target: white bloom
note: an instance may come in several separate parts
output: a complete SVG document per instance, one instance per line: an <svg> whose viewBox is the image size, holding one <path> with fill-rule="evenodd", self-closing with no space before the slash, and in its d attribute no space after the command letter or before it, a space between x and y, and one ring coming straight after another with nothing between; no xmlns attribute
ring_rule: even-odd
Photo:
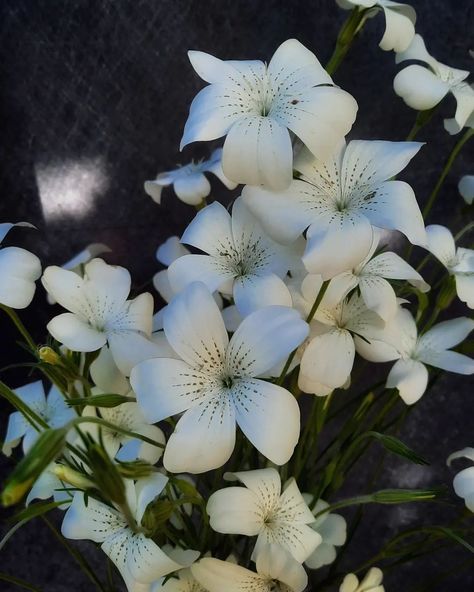
<svg viewBox="0 0 474 592"><path fill-rule="evenodd" d="M379 568L373 567L367 573L363 579L359 584L359 580L355 574L350 574L346 575L339 589L339 592L384 592L385 588L382 584L383 574Z"/></svg>
<svg viewBox="0 0 474 592"><path fill-rule="evenodd" d="M118 568L127 586L128 592L138 592L144 584L150 584L162 576L187 566L197 559L199 553L195 551L187 551L183 556L186 562L184 565L178 563L165 554L157 545L140 530L142 517L147 507L163 490L168 480L164 475L157 473L150 477L136 482L125 480L128 505L136 522L136 529L132 530L120 510L105 505L89 496L86 506L82 492L76 493L72 503L67 511L62 524L62 535L70 539L88 539L101 544L102 549Z"/></svg>
<svg viewBox="0 0 474 592"><path fill-rule="evenodd" d="M199 92L192 102L181 143L181 148L194 141L211 140L227 135L223 149L223 170L227 177L238 183L267 186L276 189L286 189L291 182L293 157L290 130L316 155L325 158L349 131L355 119L358 104L352 96L333 85L333 81L313 54L294 38L284 42L276 51L268 65L260 61L223 61L206 53L194 51L188 53L192 65L201 78L210 84Z"/></svg>
<svg viewBox="0 0 474 592"><path fill-rule="evenodd" d="M159 358L140 363L132 370L131 383L147 420L156 422L185 411L169 440L164 455L164 465L168 471L198 473L219 467L227 461L234 448L236 423L257 449L276 464L284 464L290 458L299 436L299 408L293 396L283 388L257 378L283 359L305 339L308 327L295 310L278 306L266 307L251 314L241 324L230 341L217 305L204 284L196 282L176 297L168 306L164 316L164 328L167 339L181 359Z"/></svg>
<svg viewBox="0 0 474 592"><path fill-rule="evenodd" d="M283 490L279 473L273 468L268 468L227 474L226 478L235 478L243 483L246 487L230 487L219 490L210 496L207 506L211 527L218 532L228 534L240 534L248 536L258 536L252 557L256 558L265 546L272 543L282 546L300 563L306 560L321 542L323 537L307 525L314 522L314 517L300 492L294 479L290 479Z"/></svg>
<svg viewBox="0 0 474 592"><path fill-rule="evenodd" d="M428 249L448 270L455 277L457 295L461 301L465 302L468 307L474 309L474 250L460 247L456 248L453 236L449 229L440 225L431 225L426 228L428 239Z"/></svg>
<svg viewBox="0 0 474 592"><path fill-rule="evenodd" d="M90 367L90 371L91 377L95 385L104 393L112 393L135 397L128 380L120 371L113 358L110 348L106 346L101 349L99 354L92 363Z"/></svg>
<svg viewBox="0 0 474 592"><path fill-rule="evenodd" d="M33 500L38 499L45 500L53 497L54 502L71 502L74 495L67 490L67 485L62 482L56 475L54 471L57 463L53 463L45 469L34 483L28 494L26 501L26 505L29 505ZM63 503L57 507L62 510L65 510L69 504Z"/></svg>
<svg viewBox="0 0 474 592"><path fill-rule="evenodd" d="M41 276L41 263L37 256L24 249L13 246L0 248L0 303L9 307L17 309L22 309L27 307L32 301L36 288L35 281ZM21 226L32 227L27 223L0 223L0 244L13 226Z"/></svg>
<svg viewBox="0 0 474 592"><path fill-rule="evenodd" d="M56 266L48 267L43 274L42 281L45 288L58 303L71 312L56 316L48 324L48 329L52 336L71 350L85 352L98 350L108 343L114 360L121 372L129 374L133 366L140 361L160 354L160 348L150 340L152 325L153 299L150 293L142 294L132 300L127 300L130 291L131 281L129 272L124 268L107 264L101 259L93 259L84 267L84 278L75 273Z"/></svg>
<svg viewBox="0 0 474 592"><path fill-rule="evenodd" d="M55 386L52 386L47 397L46 397L42 381L40 380L21 387L14 390L15 394L52 428L58 428L63 426L76 416L75 411L67 405L63 396ZM13 450L20 442L23 437L23 450L26 454L36 440L39 433L25 418L21 412L17 411L10 414L8 424L7 431L2 450L5 455L10 456Z"/></svg>
<svg viewBox="0 0 474 592"><path fill-rule="evenodd" d="M307 567L311 569L318 569L323 566L331 564L336 558L336 547L344 545L347 535L347 526L346 521L341 515L327 512L321 515L311 524L311 528L317 532L322 537L322 542L308 558L304 562ZM327 508L329 504L323 500L319 499L312 511L315 516L320 512ZM305 501L309 504L311 503L313 496L307 494L303 494Z"/></svg>
<svg viewBox="0 0 474 592"><path fill-rule="evenodd" d="M84 265L94 258L101 254L111 252L111 249L107 245L100 243L92 243L60 267L67 270L73 271L82 277L83 273ZM52 305L56 303L54 299L50 294L47 294L47 302Z"/></svg>
<svg viewBox="0 0 474 592"><path fill-rule="evenodd" d="M459 472L454 479L453 485L456 495L464 499L467 508L472 512L474 512L474 465ZM467 447L450 455L447 460L448 467L453 460L460 458L466 458L474 462L474 448L470 447Z"/></svg>
<svg viewBox="0 0 474 592"><path fill-rule="evenodd" d="M399 311L373 341L369 344L359 339L357 343L357 352L370 361L383 362L394 360L398 360L392 368L387 379L387 388L397 388L401 397L406 404L411 405L420 399L426 389L428 381L428 371L425 364L447 371L468 375L474 373L474 361L467 356L449 349L461 343L474 328L474 320L463 317L439 323L422 335L418 336L416 324L410 312L400 307Z"/></svg>
<svg viewBox="0 0 474 592"><path fill-rule="evenodd" d="M401 97L408 106L418 110L427 110L435 107L450 91L454 96L458 104L454 118L445 120L444 124L447 131L451 134L456 134L466 125L473 116L474 106L474 90L465 80L469 75L469 71L455 69L439 62L428 53L423 38L417 33L407 50L396 55L396 63L408 60L414 60L424 62L426 66L414 64L402 69L396 76L394 80L394 89L397 95Z"/></svg>
<svg viewBox="0 0 474 592"><path fill-rule="evenodd" d="M350 299L340 301L337 290L326 294L310 325L310 336L302 348L298 386L302 391L320 396L326 396L337 388L344 388L349 382L355 356L356 348L354 341L354 336L361 336L367 340L379 329L384 326L384 322L375 312L368 309L361 298L354 294ZM322 281L320 276L307 276L302 285L302 295L308 306L313 302L320 289Z"/></svg>
<svg viewBox="0 0 474 592"><path fill-rule="evenodd" d="M308 580L307 575L303 567L284 549L277 545L267 545L256 558L256 573L229 561L223 561L212 558L203 558L192 566L191 570L194 576L207 591L212 592L303 592L307 586Z"/></svg>
<svg viewBox="0 0 474 592"><path fill-rule="evenodd" d="M351 9L355 6L365 9L374 8L366 14L369 18L376 15L380 8L384 13L386 25L384 34L379 44L380 48L386 51L392 50L399 52L406 50L412 41L415 34L416 12L411 6L390 0L336 0L337 4L346 9Z"/></svg>
<svg viewBox="0 0 474 592"><path fill-rule="evenodd" d="M430 288L417 271L394 252L385 252L373 257L379 243L378 237L375 236L371 249L366 258L351 271L344 272L333 279L332 283L341 286L341 290L346 294L358 286L363 300L368 309L375 311L383 320L388 320L394 316L397 310L397 298L395 292L387 279L404 279L421 291L426 293Z"/></svg>
<svg viewBox="0 0 474 592"><path fill-rule="evenodd" d="M175 260L168 269L168 276L171 286L176 291L180 291L194 281L202 281L212 291L218 290L234 298L238 311L244 316L257 309L270 305L292 306L291 296L282 278L286 275L296 257L293 251L276 243L265 234L257 220L239 198L235 201L231 216L221 204L216 202L200 211L185 231L181 240L207 253L206 255L185 255Z"/></svg>
<svg viewBox="0 0 474 592"><path fill-rule="evenodd" d="M295 240L307 229L307 244L303 262L310 273L317 273L328 279L355 267L369 252L373 238L373 226L403 232L413 244L425 246L426 238L423 220L412 188L406 182L389 180L407 166L422 144L410 142L367 141L351 141L347 146L343 145L329 158L323 161L317 160L305 149L300 152L294 166L303 176L299 179L295 179L287 191L276 192L256 187L244 187L243 194L245 203L257 217L268 234L280 242L287 243Z"/></svg>
<svg viewBox="0 0 474 592"><path fill-rule="evenodd" d="M155 180L145 182L144 187L145 191L156 203L161 204L161 195L163 187L172 185L177 197L182 201L190 205L199 205L209 194L211 190L210 184L204 173L208 172L216 175L228 189L233 189L238 185L231 181L224 175L221 162L222 150L219 148L214 151L209 160L204 160L191 163L168 172L160 173Z"/></svg>
<svg viewBox="0 0 474 592"><path fill-rule="evenodd" d="M178 572L178 578L173 577L167 580L162 586L157 588L157 591L168 592L208 592L208 590L199 584L199 583L193 575L189 567Z"/></svg>
<svg viewBox="0 0 474 592"><path fill-rule="evenodd" d="M151 464L155 464L162 455L163 448L155 446L142 440L125 435L112 429L96 424L84 424L83 431L89 432L97 442L101 437L105 449L110 457L122 461L132 461L138 459L144 460ZM159 427L148 424L137 403L127 402L112 408L100 408L100 415L104 420L118 427L144 436L164 445L165 439L163 432ZM82 412L82 417L99 417L97 409L87 405Z"/></svg>
<svg viewBox="0 0 474 592"><path fill-rule="evenodd" d="M459 192L466 202L467 204L472 205L474 198L474 175L466 175L461 178L459 182L458 187Z"/></svg>

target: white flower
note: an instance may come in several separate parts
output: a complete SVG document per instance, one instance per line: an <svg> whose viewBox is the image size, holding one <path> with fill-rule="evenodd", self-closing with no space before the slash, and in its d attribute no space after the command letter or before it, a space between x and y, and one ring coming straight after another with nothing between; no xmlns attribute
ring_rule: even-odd
<svg viewBox="0 0 474 592"><path fill-rule="evenodd" d="M474 465L459 472L454 479L453 485L456 495L464 499L467 508L472 512L474 512ZM460 458L466 458L474 462L474 448L470 447L467 447L450 455L447 460L448 467L453 460Z"/></svg>
<svg viewBox="0 0 474 592"><path fill-rule="evenodd" d="M238 185L226 178L222 170L221 158L223 150L219 148L214 151L210 159L191 163L171 171L160 173L155 180L145 182L144 187L145 191L156 203L161 204L161 195L163 187L173 185L173 188L178 198L185 203L191 205L199 205L209 194L211 190L210 184L204 173L209 172L217 176L228 189L233 189Z"/></svg>
<svg viewBox="0 0 474 592"><path fill-rule="evenodd" d="M308 581L307 575L303 567L284 549L277 545L267 545L256 558L256 573L229 561L223 561L212 558L203 558L192 566L191 570L194 576L208 592L303 592L306 588Z"/></svg>
<svg viewBox="0 0 474 592"><path fill-rule="evenodd" d="M192 65L201 78L210 84L199 92L192 102L181 143L181 148L194 141L211 140L227 135L224 145L222 166L226 176L237 183L267 186L276 189L286 189L291 182L293 157L290 130L316 155L325 158L349 131L355 119L358 104L352 96L337 87L313 54L294 38L286 41L277 49L268 66L260 61L224 61L203 52L192 51L188 53Z"/></svg>
<svg viewBox="0 0 474 592"><path fill-rule="evenodd" d="M302 496L293 477L288 481L283 491L280 476L274 468L268 468L227 474L226 478L235 478L243 483L246 487L230 487L219 490L210 496L207 506L211 527L218 532L228 534L240 534L248 536L258 536L252 557L256 558L266 545L273 543L283 547L300 563L306 560L321 542L323 537L307 525L314 522L314 517Z"/></svg>
<svg viewBox="0 0 474 592"><path fill-rule="evenodd" d="M37 256L22 248L12 246L0 248L0 304L16 309L22 309L27 307L32 301L36 288L35 282L41 275L41 263ZM27 223L0 223L0 244L13 226L21 226L32 227Z"/></svg>
<svg viewBox="0 0 474 592"><path fill-rule="evenodd" d="M351 9L355 6L365 9L374 8L367 13L367 17L375 16L380 8L384 13L386 25L384 34L379 44L380 48L386 51L392 50L399 52L406 50L412 41L415 34L416 12L411 6L390 0L336 0L337 4L345 9Z"/></svg>
<svg viewBox="0 0 474 592"><path fill-rule="evenodd" d="M71 502L74 495L67 490L67 485L60 480L56 475L54 471L57 463L53 463L45 469L34 483L28 494L26 501L26 505L29 505L33 500L38 499L44 500L53 497L54 502L63 502L58 507L59 509L64 510L69 506L66 502Z"/></svg>
<svg viewBox="0 0 474 592"><path fill-rule="evenodd" d="M21 387L14 390L15 394L52 428L58 428L63 426L76 416L75 411L66 404L64 397L56 387L52 386L47 397L46 397L42 381L40 380ZM26 454L36 440L39 433L25 418L21 412L17 411L10 414L8 424L7 431L2 450L5 455L10 456L13 450L20 442L23 437L23 450Z"/></svg>
<svg viewBox="0 0 474 592"><path fill-rule="evenodd" d="M43 274L42 282L49 294L62 306L71 312L56 316L48 324L48 329L52 336L71 350L85 352L98 350L108 343L114 360L121 372L128 375L135 364L144 359L158 355L161 349L149 339L152 327L153 299L150 293L142 294L132 300L127 300L130 291L131 281L129 272L124 268L107 264L101 259L93 259L84 267L84 278L75 273L56 266L48 267Z"/></svg>
<svg viewBox="0 0 474 592"><path fill-rule="evenodd" d="M459 192L466 202L467 204L472 205L474 198L474 175L466 175L461 178L459 182L458 187Z"/></svg>
<svg viewBox="0 0 474 592"><path fill-rule="evenodd" d="M408 106L418 110L427 110L435 107L450 91L454 96L457 102L457 108L454 118L445 120L444 124L447 131L451 134L457 134L468 122L469 118L472 118L474 109L474 90L465 80L469 75L469 71L455 69L439 62L428 53L423 38L417 33L407 50L396 55L396 63L408 60L414 60L424 62L426 66L414 64L402 69L396 76L394 80L394 89L397 95L401 97Z"/></svg>
<svg viewBox="0 0 474 592"><path fill-rule="evenodd" d="M160 587L158 587L156 592L160 591L165 592L208 592L208 590L199 584L199 583L193 575L189 567L178 572L178 578L173 577L169 579Z"/></svg>
<svg viewBox="0 0 474 592"><path fill-rule="evenodd" d="M299 353L301 359L298 386L302 391L320 396L326 396L337 388L344 388L349 382L355 356L356 348L354 341L354 336L361 336L367 340L385 324L376 313L368 309L361 298L354 294L350 299L340 301L338 291L327 293L316 313L314 319L310 325L310 336ZM322 281L320 276L307 276L302 285L302 295L309 307L313 302L320 289Z"/></svg>
<svg viewBox="0 0 474 592"><path fill-rule="evenodd" d="M215 202L200 211L185 231L181 240L209 254L203 255L185 255L175 260L168 269L168 278L172 288L178 292L194 281L201 281L212 291L218 290L234 298L238 311L244 316L257 309L270 305L292 306L291 296L282 278L287 274L297 253L276 243L265 234L257 220L240 199L235 200L231 217L222 204Z"/></svg>
<svg viewBox="0 0 474 592"><path fill-rule="evenodd" d="M110 457L122 461L132 461L138 459L144 460L151 464L155 464L162 455L163 448L155 446L142 440L125 435L110 428L91 423L84 425L83 430L89 432L97 442L102 438L103 446ZM166 439L161 429L156 426L148 424L137 403L127 402L112 408L100 408L100 415L104 420L118 427L144 436L164 445ZM82 417L99 417L97 409L87 405L82 412Z"/></svg>
<svg viewBox="0 0 474 592"><path fill-rule="evenodd" d="M107 245L100 243L92 243L60 267L67 270L73 271L82 277L83 273L84 265L94 258L101 254L111 252L111 249ZM50 294L47 294L47 302L52 305L56 303L54 299Z"/></svg>
<svg viewBox="0 0 474 592"><path fill-rule="evenodd" d="M286 243L296 240L307 228L307 244L303 262L310 273L317 273L328 279L355 267L369 252L373 238L373 226L403 232L413 244L423 245L427 242L423 220L412 188L405 182L390 179L404 168L418 151L422 144L411 142L366 141L351 141L347 146L343 145L327 160L319 161L304 149L298 155L294 167L303 175L294 181L287 191L276 192L256 187L244 187L243 194L245 203L257 217L266 232L276 240Z"/></svg>
<svg viewBox="0 0 474 592"><path fill-rule="evenodd" d="M421 291L426 293L430 288L417 271L394 252L385 252L373 257L380 240L375 236L371 249L366 258L351 271L344 272L333 279L332 283L340 286L342 292L346 294L357 287L367 308L374 311L385 321L393 317L397 311L397 299L396 294L387 279L404 279Z"/></svg>
<svg viewBox="0 0 474 592"><path fill-rule="evenodd" d="M382 584L383 574L379 568L373 567L367 573L363 579L359 584L359 580L355 574L350 574L346 575L339 589L339 592L383 592L386 590Z"/></svg>
<svg viewBox="0 0 474 592"><path fill-rule="evenodd" d="M428 239L428 249L448 270L455 277L457 295L461 301L465 302L468 307L474 309L474 250L460 247L456 248L453 236L449 229L440 225L431 225L426 228Z"/></svg>
<svg viewBox="0 0 474 592"><path fill-rule="evenodd" d="M411 405L420 399L426 389L428 381L428 371L425 364L447 371L468 375L474 373L474 361L467 356L449 349L461 343L474 328L474 320L463 317L439 323L422 335L418 336L416 324L410 312L400 307L396 315L370 344L357 338L357 352L370 361L383 362L397 359L388 376L386 384L387 388L397 388L401 397L406 404Z"/></svg>
<svg viewBox="0 0 474 592"><path fill-rule="evenodd" d="M340 515L326 512L318 517L310 526L314 530L321 536L322 542L308 558L304 562L307 567L311 569L318 569L323 566L331 564L336 558L336 547L344 545L347 535L347 527L346 520ZM329 504L320 498L314 507L312 511L315 516L320 512L327 508ZM309 505L313 498L310 494L302 494L305 500Z"/></svg>
<svg viewBox="0 0 474 592"><path fill-rule="evenodd" d="M200 554L196 551L188 551L182 554L186 561L184 565L177 563L162 551L152 539L142 532L141 521L147 507L163 490L168 480L164 475L157 473L150 477L136 482L125 480L128 505L136 522L136 528L132 530L121 511L106 505L89 496L86 505L82 491L76 493L72 503L67 511L62 524L62 535L70 539L88 539L101 544L102 549L118 568L127 586L128 592L138 592L144 584L150 584L159 578L174 571L190 565Z"/></svg>
<svg viewBox="0 0 474 592"><path fill-rule="evenodd" d="M276 464L284 464L290 458L299 436L299 408L293 395L281 387L257 378L283 359L305 339L308 327L295 310L278 306L266 307L251 314L241 324L230 341L217 305L204 284L197 282L192 284L169 304L164 316L164 328L167 339L181 359L152 359L139 364L132 370L131 383L147 420L155 422L185 411L168 441L164 456L164 465L168 471L199 473L219 467L228 460L234 448L236 423L256 448Z"/></svg>

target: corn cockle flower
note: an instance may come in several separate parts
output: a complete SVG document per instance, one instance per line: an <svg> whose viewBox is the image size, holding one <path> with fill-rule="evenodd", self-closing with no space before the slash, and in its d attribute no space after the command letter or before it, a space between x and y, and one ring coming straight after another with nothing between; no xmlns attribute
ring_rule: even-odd
<svg viewBox="0 0 474 592"><path fill-rule="evenodd" d="M171 558L144 532L141 523L146 508L162 491L166 485L168 478L157 472L150 477L138 480L135 485L132 480L125 480L127 502L135 522L135 527L129 524L121 510L106 505L89 496L86 505L83 492L77 492L70 507L67 511L62 524L62 535L70 539L88 539L100 544L102 549L117 567L125 582L129 592L142 592L140 586L150 584L162 576L190 565L200 554L196 551L186 551L181 554L185 565L178 563Z"/></svg>
<svg viewBox="0 0 474 592"><path fill-rule="evenodd" d="M121 372L128 375L135 364L144 359L158 355L161 351L158 345L150 341L153 310L153 299L150 293L142 294L132 300L127 300L132 282L129 273L125 268L106 264L102 259L94 259L85 265L83 278L73 272L56 266L48 267L43 274L42 281L48 293L62 306L71 312L58 315L49 322L47 327L52 336L72 351L89 352L98 350L108 343L114 360Z"/></svg>
<svg viewBox="0 0 474 592"><path fill-rule="evenodd" d="M307 229L307 243L303 261L309 272L322 275L325 280L357 266L368 255L373 239L373 227L401 231L413 244L425 246L426 236L423 220L412 188L405 182L389 179L404 169L422 145L414 142L364 141L351 141L347 146L343 145L328 160L318 160L304 148L295 160L295 169L301 173L301 178L294 180L288 190L279 192L256 187L244 187L243 194L245 203L260 221L265 231L277 241L288 243L295 240Z"/></svg>
<svg viewBox="0 0 474 592"><path fill-rule="evenodd" d="M347 574L344 579L339 589L339 592L384 592L386 588L382 585L383 573L379 568L373 567L368 572L360 583L358 577L354 574Z"/></svg>
<svg viewBox="0 0 474 592"><path fill-rule="evenodd" d="M224 561L213 558L203 558L191 567L192 574L207 592L302 592L306 589L308 581L307 575L303 567L284 549L274 544L265 546L256 558L256 573L229 561ZM195 590L187 588L190 592Z"/></svg>
<svg viewBox="0 0 474 592"><path fill-rule="evenodd" d="M464 175L460 180L458 184L458 188L459 192L466 202L467 204L472 205L474 198L474 175Z"/></svg>
<svg viewBox="0 0 474 592"><path fill-rule="evenodd" d="M306 337L309 328L296 311L286 307L274 306L263 308L247 316L229 341L220 311L205 284L194 282L168 305L164 317L164 330L169 343L181 359L162 358L150 359L139 364L132 370L131 383L147 420L156 422L185 411L168 441L164 456L164 466L168 471L199 473L219 467L228 460L234 448L236 423L256 448L273 462L280 465L289 461L299 436L299 408L294 397L286 389L257 378L288 356Z"/></svg>
<svg viewBox="0 0 474 592"><path fill-rule="evenodd" d="M394 316L398 308L396 293L387 279L404 279L422 292L427 292L430 288L417 271L394 252L384 252L373 257L379 243L378 237L374 237L374 241L368 255L353 270L344 272L332 280L333 285L338 287L344 295L357 287L367 308L377 313L385 322Z"/></svg>
<svg viewBox="0 0 474 592"><path fill-rule="evenodd" d="M465 80L469 75L469 71L456 69L441 63L428 53L423 38L417 33L407 50L396 55L396 63L408 60L424 62L425 66L414 64L407 66L396 75L394 81L394 89L397 95L401 97L408 106L418 110L427 110L435 107L450 91L454 96L458 104L454 118L445 120L445 127L449 133L456 134L466 125L474 110L474 90Z"/></svg>
<svg viewBox="0 0 474 592"><path fill-rule="evenodd" d="M290 131L294 133L312 152L322 158L326 157L350 130L356 116L357 104L351 95L335 86L331 78L320 64L316 56L294 38L284 42L276 51L268 65L260 61L224 61L203 52L192 51L188 54L192 65L201 78L210 84L199 92L192 102L181 143L181 148L194 141L211 140L227 135L223 149L222 165L225 175L237 183L267 186L274 189L286 189L291 183L293 155Z"/></svg>
<svg viewBox="0 0 474 592"><path fill-rule="evenodd" d="M386 362L392 360L397 360L389 373L386 384L387 388L397 388L401 397L406 404L411 405L418 401L425 392L428 381L428 371L425 364L447 371L467 375L474 374L474 360L463 354L449 350L464 340L474 328L474 320L462 317L439 323L422 335L418 336L416 324L410 312L400 307L396 315L376 337L370 344L358 340L358 353L368 360L378 362Z"/></svg>
<svg viewBox="0 0 474 592"><path fill-rule="evenodd" d="M211 190L211 186L204 173L212 173L219 178L222 183L229 189L233 189L238 185L230 180L223 173L221 161L222 153L222 149L220 148L214 151L209 160L202 160L198 162L192 162L188 164L171 171L160 173L155 180L145 182L144 187L145 191L156 203L161 204L161 195L163 187L173 185L173 188L178 198L185 203L191 205L199 205L209 194Z"/></svg>
<svg viewBox="0 0 474 592"><path fill-rule="evenodd" d="M22 248L11 246L0 248L0 274L1 278L0 287L0 304L16 309L22 309L27 307L32 301L36 288L35 282L41 275L41 263L37 256ZM16 224L10 223L0 223L0 244L11 229L15 226L21 226L32 227L30 224L21 222Z"/></svg>
<svg viewBox="0 0 474 592"><path fill-rule="evenodd" d="M15 394L52 428L58 428L65 425L76 416L75 411L67 405L64 397L56 387L52 386L47 397L45 393L42 381L36 381L14 390ZM7 430L2 450L5 455L10 456L13 450L20 442L23 437L23 451L26 453L31 447L37 438L39 433L26 419L21 412L17 411L10 414Z"/></svg>
<svg viewBox="0 0 474 592"><path fill-rule="evenodd" d="M474 250L460 247L456 248L455 242L452 234L448 228L440 225L431 225L426 228L428 239L428 249L447 269L451 275L455 277L457 295L461 301L465 302L469 308L474 309Z"/></svg>
<svg viewBox="0 0 474 592"><path fill-rule="evenodd" d="M311 569L318 569L333 562L336 558L337 553L336 548L345 544L347 536L347 526L346 521L341 515L326 512L318 517L310 526L314 530L321 536L322 542L304 562L307 567ZM315 516L322 511L327 509L329 504L320 498L312 510ZM307 504L311 505L313 498L310 494L302 494Z"/></svg>
<svg viewBox="0 0 474 592"><path fill-rule="evenodd" d="M226 478L239 479L246 487L230 487L219 490L210 496L207 506L211 527L218 532L228 534L240 534L248 536L258 536L252 557L255 559L268 544L273 543L283 547L300 563L306 560L321 542L323 538L308 525L314 522L314 517L300 492L294 479L289 480L283 490L279 473L273 468L267 468L226 474Z"/></svg>
<svg viewBox="0 0 474 592"><path fill-rule="evenodd" d="M212 291L218 290L234 298L238 310L244 316L261 307L271 305L292 306L291 296L282 278L292 266L296 256L296 251L276 243L264 233L258 221L239 198L235 201L231 217L222 204L215 202L200 211L185 231L181 240L209 254L203 255L185 255L175 260L168 269L168 278L171 286L178 292L194 281L202 281Z"/></svg>
<svg viewBox="0 0 474 592"><path fill-rule="evenodd" d="M379 45L385 51L393 50L399 52L406 50L412 41L415 34L416 12L411 6L390 0L336 0L337 4L344 9L352 9L357 6L360 9L373 9L368 12L366 16L369 17L375 16L380 8L383 12L385 17L386 25L385 31Z"/></svg>
<svg viewBox="0 0 474 592"><path fill-rule="evenodd" d="M474 465L459 472L454 479L453 485L456 495L464 499L467 508L472 512L474 512ZM446 461L449 467L452 461L459 458L466 458L474 462L474 448L468 447L451 454Z"/></svg>
<svg viewBox="0 0 474 592"><path fill-rule="evenodd" d="M100 408L100 415L104 420L118 427L147 437L163 445L163 447L155 446L142 440L124 434L113 429L95 423L85 424L82 429L90 433L94 439L99 442L102 437L103 446L110 457L122 461L131 461L140 459L154 465L162 455L165 439L163 432L159 427L148 424L137 403L127 402L112 408ZM96 407L86 406L81 415L85 417L99 417Z"/></svg>

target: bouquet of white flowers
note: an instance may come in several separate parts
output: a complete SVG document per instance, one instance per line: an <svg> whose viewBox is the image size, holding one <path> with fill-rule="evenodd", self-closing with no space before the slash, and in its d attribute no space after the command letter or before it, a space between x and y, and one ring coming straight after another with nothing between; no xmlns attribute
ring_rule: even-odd
<svg viewBox="0 0 474 592"><path fill-rule="evenodd" d="M415 30L416 13L410 6L387 0L336 0L350 14L340 32L333 55L324 69L312 51L293 38L282 43L269 61L224 61L201 51L188 52L194 71L207 83L192 102L180 145L226 138L207 160L192 162L144 183L146 192L160 205L163 188L171 185L178 198L198 211L181 237L171 237L158 248L157 259L164 267L152 281L166 305L156 313L151 293L132 294L130 273L97 257L110 249L94 243L65 265L42 268L37 256L11 245L0 250L0 309L11 319L31 357L36 380L13 390L0 381L0 394L12 407L2 449L7 456L21 443L24 454L2 486L2 505L24 504L0 545L0 549L23 524L34 518L53 512L64 511L60 539L87 539L99 545L111 561L107 583L97 575L72 542L65 545L99 592L122 590L122 579L129 592L205 592L337 590L341 592L384 591L382 570L435 550L443 543L458 545L463 553L474 553L472 517L460 502L457 522L400 531L394 539L380 542L380 553L345 572L339 568L366 505L399 504L436 501L447 495L438 482L426 489L386 489L378 483L380 463L365 490L355 497L341 497L341 489L374 442L407 463L428 463L396 436L411 408L433 385L444 371L467 375L474 374L467 339L474 326L471 315L449 318L449 309L456 296L468 310L474 308L474 250L457 245L474 226L471 221L454 237L444 225L424 224L456 157L474 133L474 89L465 81L469 73L437 62ZM334 83L333 76L366 20L383 13L387 26L379 47L396 52L396 62L405 62L393 81L395 92L417 112L413 128L404 141L346 139L357 116L357 100ZM438 103L450 92L458 102L454 118L443 121L448 134L460 134L422 213L411 185L398 178L424 145L414 140L423 127L435 121ZM39 277L50 301L66 310L50 319L47 344L36 344L15 310L29 306ZM454 490L474 512L474 467L470 466L454 477ZM211 199L210 172L231 191L241 184L241 193L228 207ZM384 367L374 373L375 381L360 378L367 363L394 362L384 377ZM473 202L473 176L464 176L459 189L468 204ZM450 454L448 463L463 456L474 462L473 447ZM2 573L0 579L36 591L22 579ZM349 506L359 507L349 524L343 515ZM0 224L0 241L16 225ZM474 443L466 429L466 445Z"/></svg>

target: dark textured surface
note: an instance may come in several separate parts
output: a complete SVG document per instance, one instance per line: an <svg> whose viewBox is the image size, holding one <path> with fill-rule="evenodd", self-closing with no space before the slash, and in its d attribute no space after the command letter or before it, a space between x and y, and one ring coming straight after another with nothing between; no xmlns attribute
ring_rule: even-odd
<svg viewBox="0 0 474 592"><path fill-rule="evenodd" d="M61 263L91 241L106 242L113 250L107 260L129 267L137 286L149 280L157 267L153 256L157 245L172 234L180 233L194 213L166 191L163 208L157 206L142 192L143 181L179 162L210 154L208 145L188 146L181 156L177 149L190 101L202 84L187 61L186 49L200 49L224 58L270 58L276 47L288 37L296 37L315 52L323 63L329 58L338 29L346 15L331 0L254 2L250 1L118 0L114 1L4 0L0 4L1 51L0 70L0 220L28 220L38 225L38 232L16 231L13 242L21 242L40 255L44 264ZM415 468L392 460L380 477L379 486L420 487L451 480L453 474L444 465L448 453L473 443L473 405L468 379L451 375L444 377L411 413L402 434L406 441L433 462L428 468ZM392 92L391 83L397 69L392 55L376 47L384 29L382 16L370 21L334 79L359 101L359 116L351 137L401 140L408 134L414 115ZM19 531L0 554L0 570L25 577L46 592L86 592L93 588L39 521ZM472 0L413 0L418 13L418 31L426 37L428 48L440 61L469 70L472 62L467 53L473 44L474 9ZM352 549L357 564L375 554L378 545L401 527L449 520L451 508L409 506L383 511L370 509ZM448 97L434 123L418 138L429 142L403 176L414 186L420 202L425 202L447 153L455 141L442 130L441 116L452 116L456 103ZM466 149L451 171L430 222L448 223L456 232L466 221L456 186L460 175L472 172L472 151ZM409 589L467 557L458 550L455 557L443 553L422 563L404 566L387 574L387 592ZM21 315L32 325L38 341L44 338L44 322L52 315L40 291L32 307ZM474 575L466 570L451 582L429 588L436 591L471 590L474 586ZM13 336L1 318L3 365L17 360L21 352L11 350ZM52 213L51 200L78 198L81 203L79 210ZM362 493L367 466L355 469L347 494ZM104 558L87 543L80 543L96 565L102 566ZM21 373L10 371L2 376L14 387L23 381ZM1 458L0 471L5 472L12 464ZM224 196L221 185L215 184L215 197ZM2 407L2 427L6 424L7 411ZM14 589L0 582L2 592ZM376 453L366 464L377 463Z"/></svg>

